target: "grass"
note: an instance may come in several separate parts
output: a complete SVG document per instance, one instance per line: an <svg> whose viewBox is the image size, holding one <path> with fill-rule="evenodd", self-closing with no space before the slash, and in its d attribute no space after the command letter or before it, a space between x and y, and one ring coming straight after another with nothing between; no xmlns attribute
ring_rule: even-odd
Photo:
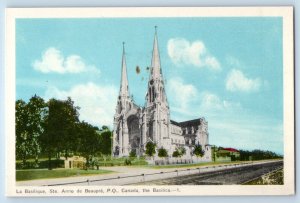
<svg viewBox="0 0 300 203"><path fill-rule="evenodd" d="M129 166L125 164L125 162L126 158L119 158L117 159L112 159L104 161L105 160L101 161L98 161L98 165L101 167L110 166ZM133 159L127 158L127 160L130 160L130 164L128 165L147 165L148 163L144 159L140 159L134 158Z"/></svg>
<svg viewBox="0 0 300 203"><path fill-rule="evenodd" d="M16 180L19 181L33 180L42 179L61 178L70 177L86 176L104 174L111 173L114 171L104 170L90 170L70 169L56 169L52 170L42 169L30 169L28 170L17 170L16 173Z"/></svg>
<svg viewBox="0 0 300 203"><path fill-rule="evenodd" d="M245 183L243 184L246 185L283 185L283 169L282 169L264 175L258 178Z"/></svg>

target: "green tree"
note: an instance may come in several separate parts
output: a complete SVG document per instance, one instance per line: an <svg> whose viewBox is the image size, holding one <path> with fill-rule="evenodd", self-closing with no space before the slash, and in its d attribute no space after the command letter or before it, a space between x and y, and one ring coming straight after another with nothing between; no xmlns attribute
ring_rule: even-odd
<svg viewBox="0 0 300 203"><path fill-rule="evenodd" d="M251 156L253 160L259 160L268 159L281 158L283 157L273 152L266 150L254 149L256 150L252 150L249 154L249 156ZM241 157L244 156L245 152L241 150L240 153Z"/></svg>
<svg viewBox="0 0 300 203"><path fill-rule="evenodd" d="M100 137L101 153L104 155L111 155L111 149L112 145L111 147L112 141L112 132L107 128L106 130L102 131L101 130Z"/></svg>
<svg viewBox="0 0 300 203"><path fill-rule="evenodd" d="M40 137L44 131L45 125L45 118L48 113L48 109L45 102L42 98L35 95L29 101L27 105L27 108L29 112L29 117L27 127L28 125L28 131L30 135L32 157L34 155L36 167L38 164L38 157L41 151Z"/></svg>
<svg viewBox="0 0 300 203"><path fill-rule="evenodd" d="M41 151L40 141L40 137L44 131L44 125L45 117L48 111L45 103L43 99L35 95L31 98L27 104L22 100L17 100L16 103L16 154L17 158L21 158L24 166L28 157L34 157L36 165L38 164L38 157Z"/></svg>
<svg viewBox="0 0 300 203"><path fill-rule="evenodd" d="M108 126L103 125L101 130L104 131L109 130Z"/></svg>
<svg viewBox="0 0 300 203"><path fill-rule="evenodd" d="M186 155L186 149L183 147L177 147L175 151L173 152L172 156L175 157L180 157L184 155L185 153Z"/></svg>
<svg viewBox="0 0 300 203"><path fill-rule="evenodd" d="M63 101L63 104L62 115L64 119L62 121L62 129L61 133L63 141L62 145L61 146L60 151L64 153L65 159L69 156L71 152L73 152L77 151L78 147L78 137L76 129L77 131L77 126L79 122L79 109L81 109L77 106L74 106L74 100L73 102L69 96L67 100Z"/></svg>
<svg viewBox="0 0 300 203"><path fill-rule="evenodd" d="M161 157L168 157L168 153L167 150L162 147L160 148L159 148L158 152L158 156Z"/></svg>
<svg viewBox="0 0 300 203"><path fill-rule="evenodd" d="M23 163L23 166L25 166L27 158L31 153L29 135L27 128L28 118L29 117L27 108L26 104L27 103L22 100L17 100L16 103L16 118L15 116L16 122L16 157L17 159L21 159Z"/></svg>
<svg viewBox="0 0 300 203"><path fill-rule="evenodd" d="M77 128L78 133L80 142L79 141L79 146L78 150L81 156L82 156L86 158L86 169L88 169L90 165L91 162L95 156L95 155L99 153L101 149L101 144L100 146L101 140L100 135L98 134L93 126L83 121L83 122L78 123Z"/></svg>
<svg viewBox="0 0 300 203"><path fill-rule="evenodd" d="M156 153L155 148L156 148L156 144L152 142L147 142L146 147L146 149L145 154L149 156L150 157L151 157Z"/></svg>
<svg viewBox="0 0 300 203"><path fill-rule="evenodd" d="M79 107L75 107L73 102L69 97L67 100L63 100L51 99L48 102L48 106L49 112L45 119L45 130L41 137L41 141L44 152L47 154L49 162L49 169L51 169L51 158L56 154L58 158L58 153L63 152L66 159L71 151L77 151L78 147L79 140L78 139L78 135L76 131L76 126L79 121L79 112L78 114Z"/></svg>
<svg viewBox="0 0 300 203"><path fill-rule="evenodd" d="M194 154L198 157L202 157L204 155L204 151L202 150L202 146L200 145L195 145L193 153Z"/></svg>
<svg viewBox="0 0 300 203"><path fill-rule="evenodd" d="M240 160L258 160L267 159L282 158L282 156L270 151L267 151L256 149L251 151L245 150L239 150L240 156Z"/></svg>

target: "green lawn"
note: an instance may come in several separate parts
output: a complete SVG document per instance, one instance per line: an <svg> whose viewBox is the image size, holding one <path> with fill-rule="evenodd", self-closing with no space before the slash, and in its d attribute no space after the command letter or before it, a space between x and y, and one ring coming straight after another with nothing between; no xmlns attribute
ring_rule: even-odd
<svg viewBox="0 0 300 203"><path fill-rule="evenodd" d="M126 165L125 161L126 159L127 158L114 158L116 159L105 160L107 161L101 160L103 161L98 161L98 165L101 167L110 166L108 167L113 166L121 166L138 165L146 165L149 163L143 159L136 159L138 158L130 159L128 157L127 160L130 160L130 164Z"/></svg>
<svg viewBox="0 0 300 203"><path fill-rule="evenodd" d="M103 174L111 173L114 171L104 170L90 170L70 169L55 169L51 170L43 169L31 169L27 170L17 170L16 173L16 180L19 181L33 180L40 179L44 179L59 178L68 177L85 176Z"/></svg>

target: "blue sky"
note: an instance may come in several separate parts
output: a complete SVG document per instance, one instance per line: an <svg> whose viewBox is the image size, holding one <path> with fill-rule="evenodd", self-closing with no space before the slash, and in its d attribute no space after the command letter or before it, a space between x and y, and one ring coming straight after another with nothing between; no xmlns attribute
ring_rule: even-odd
<svg viewBox="0 0 300 203"><path fill-rule="evenodd" d="M271 17L260 18L252 17L228 18L162 18L58 19L18 19L16 25L16 91L17 99L23 99L27 101L32 95L37 94L47 100L52 97L63 99L70 96L80 108L80 118L98 126L107 125L111 126L113 119L120 82L122 42L125 42L127 66L130 92L137 104L144 105L148 76L147 66L150 66L154 34L154 25L158 26L158 38L161 61L171 113L171 119L178 121L203 117L208 120L209 128L209 143L220 146L247 149L267 149L283 154L283 114L282 19ZM142 72L137 74L135 70L138 65Z"/></svg>

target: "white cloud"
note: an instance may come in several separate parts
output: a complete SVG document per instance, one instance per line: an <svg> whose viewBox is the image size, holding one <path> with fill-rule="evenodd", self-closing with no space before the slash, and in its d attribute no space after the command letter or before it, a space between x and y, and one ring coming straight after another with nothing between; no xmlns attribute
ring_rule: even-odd
<svg viewBox="0 0 300 203"><path fill-rule="evenodd" d="M45 99L47 100L53 97L59 99L65 99L70 96L73 101L75 105L80 107L79 114L80 112L80 120L84 120L94 125L98 126L107 125L112 127L113 117L115 110L116 102L118 94L117 88L114 86L105 85L107 86L100 86L90 82L91 83L77 85L66 91L59 89L55 87L48 88L45 94Z"/></svg>
<svg viewBox="0 0 300 203"><path fill-rule="evenodd" d="M186 116L193 116L202 114L215 114L216 112L227 111L231 111L236 110L241 108L241 104L236 102L229 101L222 99L217 95L208 91L200 92L197 89L194 85L186 83L183 79L179 77L175 77L168 80L167 92L170 99L170 109L173 111Z"/></svg>
<svg viewBox="0 0 300 203"><path fill-rule="evenodd" d="M168 47L168 54L174 64L179 65L192 65L198 67L208 67L214 70L221 70L221 68L220 64L216 58L208 53L208 51L203 42L198 40L193 42L189 42L189 41L183 38L173 38L168 41L167 49Z"/></svg>
<svg viewBox="0 0 300 203"><path fill-rule="evenodd" d="M191 84L186 83L182 78L173 78L168 81L168 87L167 92L170 100L171 119L174 119L179 122L193 119L203 117L208 121L209 131L209 143L214 145L226 147L232 147L240 149L247 149L251 150L256 149L260 149L269 150L281 153L283 148L282 143L283 136L282 121L257 114L243 107L239 102L227 100L221 96L209 91L201 91Z"/></svg>
<svg viewBox="0 0 300 203"><path fill-rule="evenodd" d="M35 60L32 65L34 69L43 73L48 73L53 72L61 74L68 73L79 73L84 72L91 71L95 73L100 73L100 69L99 71L95 66L87 65L79 55L70 55L66 57L64 57L60 50L57 49L53 47L49 47L46 51L43 52L41 60Z"/></svg>
<svg viewBox="0 0 300 203"><path fill-rule="evenodd" d="M228 118L225 119L216 117L212 117L209 119L210 125L210 142L218 146L228 147L232 147L240 149L247 149L251 150L256 149L260 149L274 151L278 153L282 153L283 145L283 134L282 121L280 121L266 117L258 118L257 115L249 114L242 114L227 116Z"/></svg>
<svg viewBox="0 0 300 203"><path fill-rule="evenodd" d="M218 111L229 111L241 109L241 104L237 102L228 101L220 98L219 96L213 93L209 92L203 92L200 98L201 107L200 105L201 112L206 112L207 114Z"/></svg>
<svg viewBox="0 0 300 203"><path fill-rule="evenodd" d="M197 89L191 84L185 84L183 80L181 78L177 77L178 78L171 78L168 82L168 87L170 98L172 103L176 104L175 108L179 108L182 110L186 109L191 101L193 101L197 96Z"/></svg>
<svg viewBox="0 0 300 203"><path fill-rule="evenodd" d="M245 92L258 91L260 88L262 84L261 79L259 78L252 79L248 78L244 75L242 71L236 69L232 69L229 73L226 80L226 88L227 90L232 92L239 91Z"/></svg>
<svg viewBox="0 0 300 203"><path fill-rule="evenodd" d="M180 78L172 78L168 84L171 87L167 89L170 100L171 119L175 119L178 122L203 117L208 121L209 129L209 142L214 145L226 147L232 147L240 149L250 149L248 150L258 149L271 150L282 154L282 139L283 134L282 127L282 121L257 114L246 109L238 102L228 100L212 92L206 91L201 91L191 84L189 84Z"/></svg>
<svg viewBox="0 0 300 203"><path fill-rule="evenodd" d="M218 110L223 108L222 102L218 96L214 94L207 92L206 92L202 95L201 100L202 100L201 102L201 106L203 109L210 110Z"/></svg>

